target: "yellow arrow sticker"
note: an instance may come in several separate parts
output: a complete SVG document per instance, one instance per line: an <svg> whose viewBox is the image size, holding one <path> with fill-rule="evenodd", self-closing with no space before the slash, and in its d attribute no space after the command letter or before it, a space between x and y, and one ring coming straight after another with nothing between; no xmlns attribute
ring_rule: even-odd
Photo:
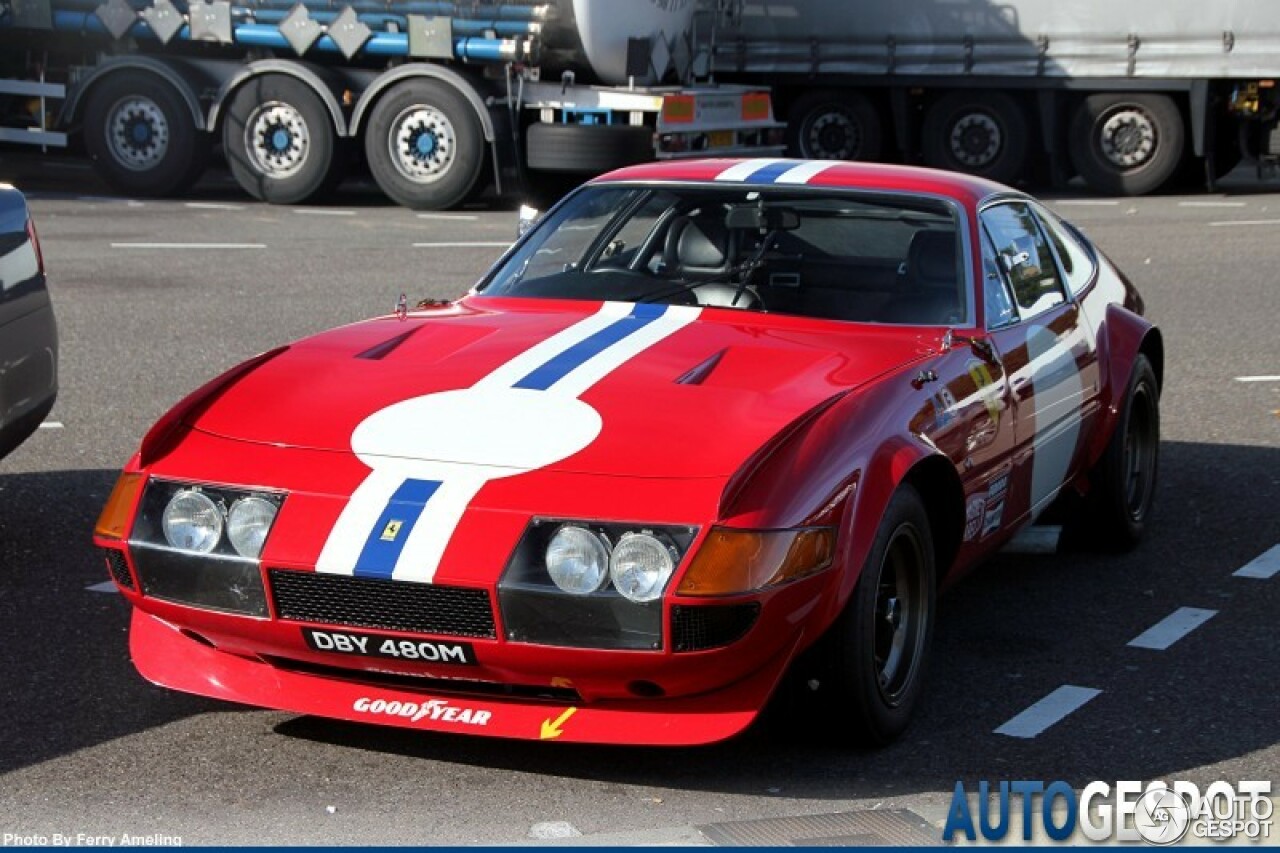
<svg viewBox="0 0 1280 853"><path fill-rule="evenodd" d="M554 739L560 737L563 733L561 728L578 709L575 707L569 707L558 717L553 721L549 718L541 723L541 728L540 739Z"/></svg>

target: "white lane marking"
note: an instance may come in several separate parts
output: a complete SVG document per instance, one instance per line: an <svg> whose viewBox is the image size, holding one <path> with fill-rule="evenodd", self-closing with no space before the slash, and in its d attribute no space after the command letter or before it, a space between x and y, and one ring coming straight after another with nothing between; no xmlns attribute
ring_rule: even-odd
<svg viewBox="0 0 1280 853"><path fill-rule="evenodd" d="M1280 219L1261 219L1257 220L1236 220L1216 221L1208 223L1212 227L1237 227L1260 226L1271 226L1280 225Z"/></svg>
<svg viewBox="0 0 1280 853"><path fill-rule="evenodd" d="M302 215L329 216L355 216L357 211L351 210L325 209L295 209L291 212Z"/></svg>
<svg viewBox="0 0 1280 853"><path fill-rule="evenodd" d="M1163 651L1205 623L1216 614L1218 610L1182 607L1126 644L1131 647Z"/></svg>
<svg viewBox="0 0 1280 853"><path fill-rule="evenodd" d="M1246 207L1248 203L1235 201L1182 201L1178 203L1178 207L1197 208L1239 208Z"/></svg>
<svg viewBox="0 0 1280 853"><path fill-rule="evenodd" d="M1120 200L1081 199L1080 199L1067 199L1049 202L1052 205L1075 206L1104 206L1111 207L1120 205Z"/></svg>
<svg viewBox="0 0 1280 853"><path fill-rule="evenodd" d="M1035 525L1026 527L1017 533L1009 543L1002 549L1004 553L1029 554L1056 554L1062 532L1062 526L1044 525Z"/></svg>
<svg viewBox="0 0 1280 853"><path fill-rule="evenodd" d="M265 249L267 245L260 243L213 243L179 242L168 243L154 242L114 242L109 245L116 249L124 249L195 250L207 249L216 250L232 250Z"/></svg>
<svg viewBox="0 0 1280 853"><path fill-rule="evenodd" d="M205 210L238 211L243 210L244 206L224 203L204 202L188 202L183 205L189 209Z"/></svg>
<svg viewBox="0 0 1280 853"><path fill-rule="evenodd" d="M93 584L86 587L86 591L98 593L117 593L118 589L116 585L113 581L105 581L99 583Z"/></svg>
<svg viewBox="0 0 1280 853"><path fill-rule="evenodd" d="M993 731L995 733L1017 738L1029 739L1037 736L1102 693L1097 689L1068 685L1063 685Z"/></svg>
<svg viewBox="0 0 1280 853"><path fill-rule="evenodd" d="M497 247L504 248L509 247L513 241L464 241L462 242L417 242L413 243L413 247L418 248L493 248Z"/></svg>
<svg viewBox="0 0 1280 853"><path fill-rule="evenodd" d="M462 221L476 221L480 218L476 215L445 213L416 213L417 218L427 220Z"/></svg>
<svg viewBox="0 0 1280 853"><path fill-rule="evenodd" d="M63 429L65 424L55 421L46 421L39 424L39 429Z"/></svg>
<svg viewBox="0 0 1280 853"><path fill-rule="evenodd" d="M831 167L833 163L822 161L812 161L792 168L785 172L773 182L779 184L806 184L818 174Z"/></svg>
<svg viewBox="0 0 1280 853"><path fill-rule="evenodd" d="M1280 545L1276 545L1233 573L1232 576L1267 580L1280 573Z"/></svg>
<svg viewBox="0 0 1280 853"><path fill-rule="evenodd" d="M1272 382L1276 382L1280 381L1280 374L1275 375L1267 375L1245 376L1236 377L1234 381L1245 383Z"/></svg>
<svg viewBox="0 0 1280 853"><path fill-rule="evenodd" d="M783 158L759 158L744 161L728 168L716 176L715 181L743 181L758 171L778 163L784 162Z"/></svg>

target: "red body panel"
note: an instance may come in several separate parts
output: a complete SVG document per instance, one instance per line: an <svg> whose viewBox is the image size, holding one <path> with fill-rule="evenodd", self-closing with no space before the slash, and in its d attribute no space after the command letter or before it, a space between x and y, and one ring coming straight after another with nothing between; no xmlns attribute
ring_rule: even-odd
<svg viewBox="0 0 1280 853"><path fill-rule="evenodd" d="M313 571L327 560L334 533L383 465L408 465L417 477L471 478L427 583L487 590L497 631L493 639L473 639L475 667L388 660L320 652L303 641L305 623L283 619L270 599L268 619L213 612L122 589L135 608L131 650L141 674L161 685L238 702L350 720L508 737L544 738L544 724L575 708L553 737L564 741L690 744L729 738L754 720L790 662L832 624L855 587L886 505L905 478L925 476L936 514L940 578L953 580L1003 544L1066 484L1080 478L1105 447L1134 356L1154 329L1136 313L1137 296L1107 262L1080 298L1013 330L986 333L982 321L977 215L984 198L1010 191L981 180L909 168L833 164L815 173L810 185L868 188L949 198L963 211L971 244L967 271L980 325L955 329L951 346L944 328L859 324L704 307L582 389L541 439L561 450L537 463L485 460L484 447L504 448L540 425L516 419L470 424L475 436L449 434L407 459L357 448L356 434L382 413L412 401L471 394L534 349L612 309L597 302L470 296L457 304L343 327L265 355L201 389L160 421L128 468L159 479L288 493L261 557L262 570ZM759 605L759 615L744 637L709 651L612 651L524 644L507 639L498 602L498 581L534 517L688 526L698 531L661 604L665 637L675 607L709 603L674 595L682 575L713 525L771 530L824 524L838 530L834 565L806 579L729 599ZM374 682L388 673L538 688L572 686L577 704L480 696L469 690L414 689ZM734 162L697 161L634 167L598 180L711 183ZM433 699L468 710L471 722L425 710ZM585 434L575 445L560 433Z"/></svg>

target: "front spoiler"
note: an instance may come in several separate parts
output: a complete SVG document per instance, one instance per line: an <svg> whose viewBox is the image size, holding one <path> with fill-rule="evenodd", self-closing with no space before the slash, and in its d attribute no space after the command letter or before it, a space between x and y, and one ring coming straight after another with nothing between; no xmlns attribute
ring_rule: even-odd
<svg viewBox="0 0 1280 853"><path fill-rule="evenodd" d="M216 650L183 634L177 626L134 608L130 633L130 652L139 674L153 683L176 690L249 705L356 722L471 735L581 743L680 746L709 744L729 738L746 729L761 711L785 671L792 649L783 649L757 672L726 688L698 696L667 699L599 702L579 707L560 704L401 689L281 669L260 660Z"/></svg>

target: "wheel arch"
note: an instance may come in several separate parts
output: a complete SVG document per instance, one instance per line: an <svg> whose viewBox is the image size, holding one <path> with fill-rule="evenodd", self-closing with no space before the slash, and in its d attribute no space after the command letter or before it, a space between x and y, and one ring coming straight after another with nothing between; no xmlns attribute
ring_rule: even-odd
<svg viewBox="0 0 1280 853"><path fill-rule="evenodd" d="M936 578L940 585L945 581L952 568L963 537L964 525L964 490L959 476L950 460L939 452L921 459L907 472L898 485L908 484L914 487L924 503L928 515L934 547Z"/></svg>
<svg viewBox="0 0 1280 853"><path fill-rule="evenodd" d="M1157 390L1162 389L1164 381L1165 355L1162 331L1144 317L1120 305L1111 305L1107 309L1102 327L1099 331L1099 353L1106 358L1103 367L1106 384L1098 426L1090 443L1086 468L1092 468L1101 457L1119 420L1134 363L1140 353L1149 359L1156 376Z"/></svg>
<svg viewBox="0 0 1280 853"><path fill-rule="evenodd" d="M471 106L481 124L485 142L492 145L496 136L493 120L485 103L477 89L467 77L450 69L427 63L414 63L395 68L378 76L361 94L354 108L350 123L350 136L358 135L366 116L378 99L397 83L416 78L432 79L445 83L460 93Z"/></svg>
<svg viewBox="0 0 1280 853"><path fill-rule="evenodd" d="M209 82L196 68L180 63L143 55L112 57L103 62L75 86L64 101L59 123L66 126L80 121L92 92L101 84L116 74L127 71L137 71L153 75L173 88L188 109L196 130L205 131L212 127L207 121L197 93Z"/></svg>
<svg viewBox="0 0 1280 853"><path fill-rule="evenodd" d="M332 120L338 137L345 137L351 134L339 97L341 86L335 79L328 79L315 69L297 62L275 59L266 59L249 63L222 82L209 109L206 126L211 132L217 130L228 102L242 86L254 79L269 74L281 74L295 79L307 86L320 98Z"/></svg>

